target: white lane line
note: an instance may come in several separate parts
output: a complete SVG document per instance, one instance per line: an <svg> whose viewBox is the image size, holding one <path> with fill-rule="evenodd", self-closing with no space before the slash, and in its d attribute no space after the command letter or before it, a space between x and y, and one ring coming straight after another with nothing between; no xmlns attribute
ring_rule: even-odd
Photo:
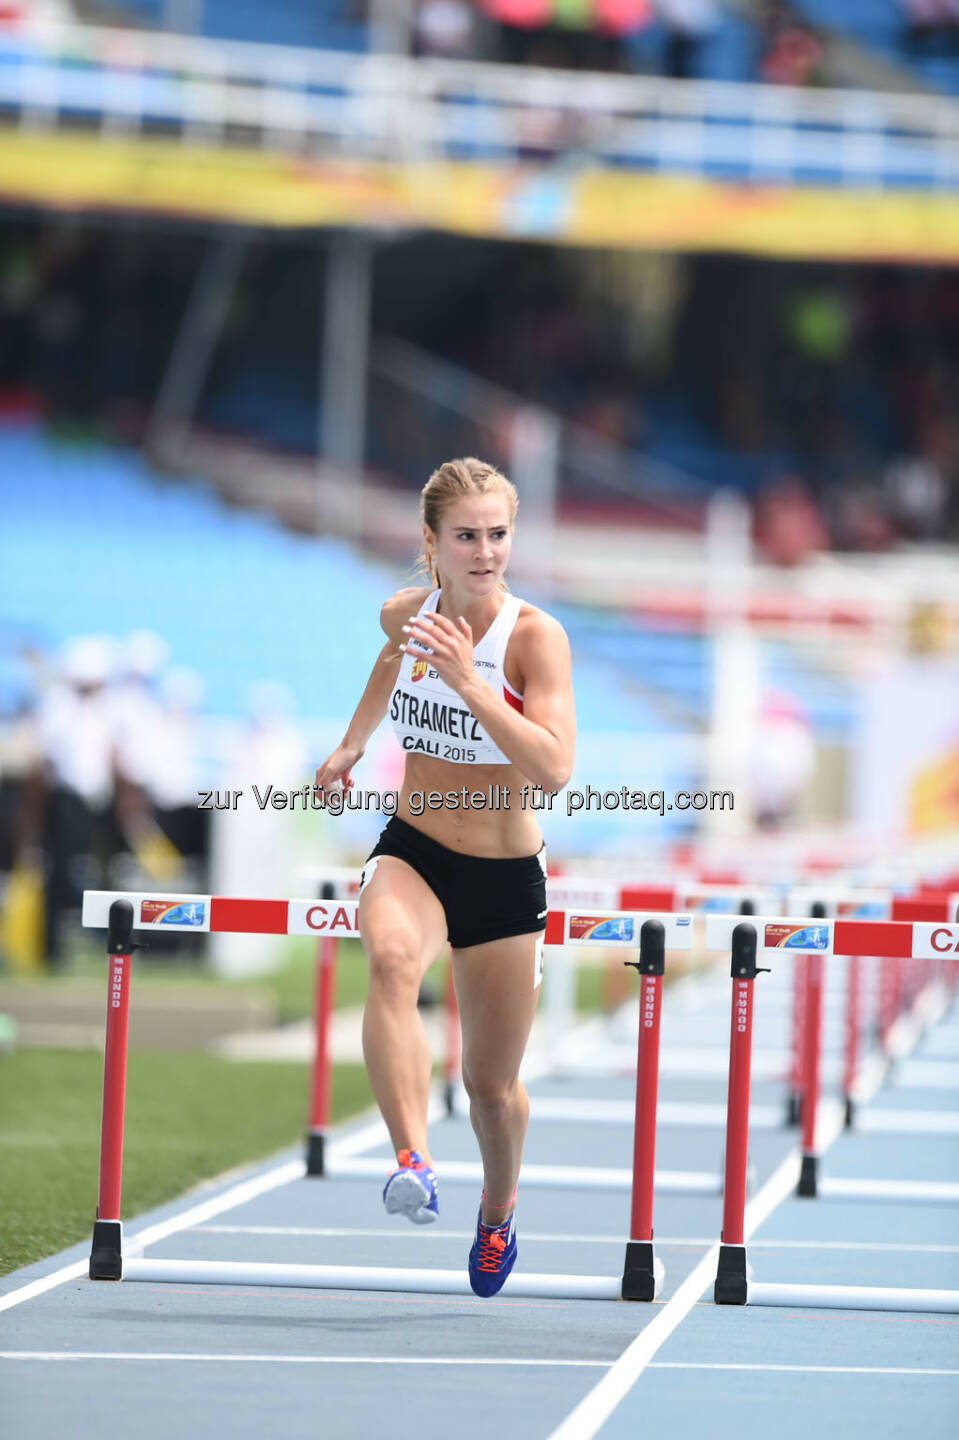
<svg viewBox="0 0 959 1440"><path fill-rule="evenodd" d="M0 1297L0 1312L13 1307L15 1305L36 1297L62 1284L87 1274L89 1261L85 1259L54 1271L49 1275L29 1283Z"/></svg>
<svg viewBox="0 0 959 1440"><path fill-rule="evenodd" d="M196 1233L215 1234L242 1234L329 1238L376 1238L422 1242L425 1236L411 1229L273 1226L201 1225L192 1228ZM959 1244L915 1244L894 1242L793 1240L752 1241L750 1251L768 1251L784 1249L934 1253L951 1254L959 1253ZM531 1232L523 1229L522 1242L625 1245L625 1235L580 1234ZM714 1237L656 1237L656 1248L708 1248L716 1242ZM461 1241L474 1238L474 1231L442 1230L432 1229L429 1233L428 1244L443 1240Z"/></svg>
<svg viewBox="0 0 959 1440"><path fill-rule="evenodd" d="M591 1440L634 1385L662 1345L699 1301L705 1289L715 1279L720 1243L715 1242L659 1313L650 1321L605 1375L549 1436L549 1440ZM801 1159L799 1149L794 1149L783 1161L767 1182L746 1206L744 1232L746 1240L786 1197L795 1191L799 1178ZM825 1152L844 1128L843 1108L835 1101L824 1105L817 1129L821 1152Z"/></svg>
<svg viewBox="0 0 959 1440"><path fill-rule="evenodd" d="M659 1313L655 1315L605 1375L552 1433L548 1440L591 1440L632 1387L660 1347L699 1300L705 1288L715 1276L719 1251L719 1243L715 1243ZM796 1169L798 1175L798 1153Z"/></svg>
<svg viewBox="0 0 959 1440"><path fill-rule="evenodd" d="M759 1371L802 1373L888 1375L897 1376L936 1376L959 1377L959 1369L912 1368L902 1367L871 1367L725 1362L721 1363L676 1361L672 1362L654 1362L647 1368L676 1370Z"/></svg>
<svg viewBox="0 0 959 1440"><path fill-rule="evenodd" d="M169 1352L0 1351L0 1360L17 1361L105 1361L176 1362L266 1364L482 1366L608 1368L614 1362L601 1360L485 1357L357 1356L280 1355L270 1354Z"/></svg>
<svg viewBox="0 0 959 1440"><path fill-rule="evenodd" d="M118 1352L0 1351L0 1360L46 1362L74 1361L208 1363L335 1365L396 1365L597 1368L609 1370L614 1361L554 1358L446 1357L403 1356L397 1357L290 1355L230 1353L162 1352ZM762 1363L674 1361L668 1362L652 1361L647 1368L654 1370L745 1371L803 1373L959 1377L958 1369L805 1365Z"/></svg>

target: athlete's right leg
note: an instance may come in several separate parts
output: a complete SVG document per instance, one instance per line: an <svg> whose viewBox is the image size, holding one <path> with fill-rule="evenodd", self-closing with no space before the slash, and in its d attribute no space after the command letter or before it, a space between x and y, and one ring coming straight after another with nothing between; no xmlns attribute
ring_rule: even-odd
<svg viewBox="0 0 959 1440"><path fill-rule="evenodd" d="M360 937L369 962L369 990L363 1018L363 1049L370 1082L396 1151L415 1150L428 1162L427 1116L431 1069L430 1050L416 1004L423 974L446 944L446 918L440 902L421 876L402 860L392 856L378 856L374 872L363 887L359 904Z"/></svg>

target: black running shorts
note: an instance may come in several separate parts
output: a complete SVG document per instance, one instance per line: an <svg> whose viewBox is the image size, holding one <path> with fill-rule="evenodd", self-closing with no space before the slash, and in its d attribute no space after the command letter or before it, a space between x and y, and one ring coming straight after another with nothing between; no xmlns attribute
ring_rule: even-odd
<svg viewBox="0 0 959 1440"><path fill-rule="evenodd" d="M372 876L376 856L393 856L404 861L422 877L444 907L450 945L457 950L521 934L543 932L547 921L545 844L537 854L516 858L489 858L467 855L447 848L396 816L389 819L364 867L360 891Z"/></svg>

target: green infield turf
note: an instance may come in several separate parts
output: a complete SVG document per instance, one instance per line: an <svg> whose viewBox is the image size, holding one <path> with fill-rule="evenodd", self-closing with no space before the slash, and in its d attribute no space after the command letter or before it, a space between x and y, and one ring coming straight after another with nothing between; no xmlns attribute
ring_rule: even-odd
<svg viewBox="0 0 959 1440"><path fill-rule="evenodd" d="M302 1139L306 1128L308 1078L305 1065L281 1062L235 1062L202 1052L139 1052L130 1059L127 1090L122 1213L129 1218L176 1197L198 1183L236 1166L259 1160ZM0 1275L76 1243L91 1234L96 1205L99 1130L103 1059L97 1051L25 1048L0 1057ZM363 1065L336 1065L333 1092L334 1121L363 1109L373 1102Z"/></svg>

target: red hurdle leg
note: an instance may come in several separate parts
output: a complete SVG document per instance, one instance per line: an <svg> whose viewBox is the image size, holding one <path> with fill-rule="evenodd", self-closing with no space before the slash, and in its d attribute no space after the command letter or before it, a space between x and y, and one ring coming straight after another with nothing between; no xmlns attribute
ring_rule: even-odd
<svg viewBox="0 0 959 1440"><path fill-rule="evenodd" d="M861 957L853 956L848 958L845 1027L844 1067L843 1074L843 1091L845 1110L845 1124L847 1128L853 1126L855 1104L852 1092L857 1074L860 1026L862 961Z"/></svg>
<svg viewBox="0 0 959 1440"><path fill-rule="evenodd" d="M311 1081L309 1124L306 1161L307 1174L323 1176L325 1167L325 1143L330 1121L332 1070L330 1050L330 1030L334 1005L336 960L338 940L326 934L318 940L314 997L314 1015L315 1045Z"/></svg>
<svg viewBox="0 0 959 1440"><path fill-rule="evenodd" d="M880 968L879 1026L881 1048L888 1056L890 1032L898 1014L900 973L901 961L898 957L885 956L881 959Z"/></svg>
<svg viewBox="0 0 959 1440"><path fill-rule="evenodd" d="M787 1101L786 1125L791 1126L798 1125L801 1117L806 985L806 955L795 955L793 961L791 1063Z"/></svg>
<svg viewBox="0 0 959 1440"><path fill-rule="evenodd" d="M452 1116L455 1112L455 1092L461 1069L461 1031L453 973L452 953L450 949L447 964L446 989L446 1014L444 1074L444 1097L447 1116Z"/></svg>
<svg viewBox="0 0 959 1440"><path fill-rule="evenodd" d="M122 1248L121 1199L131 957L134 946L132 939L133 907L129 900L114 901L110 908L107 950L109 959L98 1200L89 1268L90 1279L122 1279Z"/></svg>
<svg viewBox="0 0 959 1440"><path fill-rule="evenodd" d="M756 964L757 940L755 927L744 920L733 929L731 962L732 1000L724 1172L723 1215L719 1260L713 1300L719 1304L745 1304L747 1299L747 1280L744 1223L747 1186L753 997L754 981L760 971Z"/></svg>
<svg viewBox="0 0 959 1440"><path fill-rule="evenodd" d="M661 921L647 920L641 928L639 962L625 962L636 965L640 975L640 999L630 1236L627 1247L622 1286L622 1298L629 1300L653 1301L657 1288L652 1223L653 1209L660 1024L663 977L665 966L665 931Z"/></svg>
<svg viewBox="0 0 959 1440"><path fill-rule="evenodd" d="M817 954L807 956L807 983L805 1007L802 1136L802 1164L797 1194L813 1198L817 1192L817 1176L816 1129L820 1080L820 1061L824 956Z"/></svg>

